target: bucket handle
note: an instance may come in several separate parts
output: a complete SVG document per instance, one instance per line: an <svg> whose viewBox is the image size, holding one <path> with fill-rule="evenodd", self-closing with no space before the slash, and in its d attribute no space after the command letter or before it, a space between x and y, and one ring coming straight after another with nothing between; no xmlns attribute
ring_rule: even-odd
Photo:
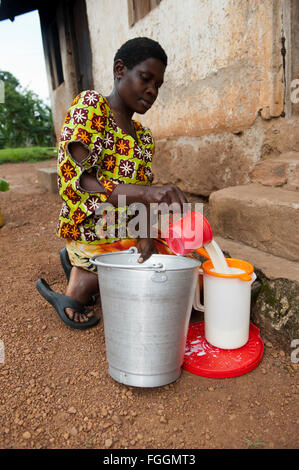
<svg viewBox="0 0 299 470"><path fill-rule="evenodd" d="M193 308L198 311L203 312L204 312L204 306L200 301L200 292L199 279L199 275L203 274L204 271L203 271L200 267L198 271L199 273L198 278L196 284L195 293L193 303Z"/></svg>
<svg viewBox="0 0 299 470"><path fill-rule="evenodd" d="M153 270L156 272L164 272L166 271L166 267L164 263L159 263L148 266L145 266L141 264L139 265L129 265L125 266L121 265L113 265L114 268L125 269L135 269L149 270ZM129 250L125 250L117 252L114 252L104 253L100 255L95 255L89 259L90 263L97 266L100 266L96 259L99 256L103 256L108 255L112 253L125 254L129 253L130 254L137 254L138 252L137 248L132 246Z"/></svg>
<svg viewBox="0 0 299 470"><path fill-rule="evenodd" d="M131 254L137 254L138 252L137 248L134 246L133 246L128 249L129 250L115 251L111 252L103 253L99 255L98 254L93 256L89 258L90 263L96 266L99 264L97 262L96 264L96 259L98 256L102 256L109 255L112 253L116 253ZM86 255L88 254L86 253L85 253Z"/></svg>

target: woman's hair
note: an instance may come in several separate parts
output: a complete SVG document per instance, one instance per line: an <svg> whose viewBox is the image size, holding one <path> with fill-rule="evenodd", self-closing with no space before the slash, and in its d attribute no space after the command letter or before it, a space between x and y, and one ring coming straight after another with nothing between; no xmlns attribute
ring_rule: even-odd
<svg viewBox="0 0 299 470"><path fill-rule="evenodd" d="M158 42L146 37L138 37L125 42L118 50L114 58L114 62L119 59L123 61L125 65L128 69L131 69L138 64L150 58L155 58L161 60L165 67L167 66L167 56L165 52Z"/></svg>

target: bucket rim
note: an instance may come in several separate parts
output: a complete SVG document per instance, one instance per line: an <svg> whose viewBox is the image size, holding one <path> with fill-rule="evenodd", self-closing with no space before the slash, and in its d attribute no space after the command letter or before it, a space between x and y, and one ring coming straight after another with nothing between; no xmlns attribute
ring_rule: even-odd
<svg viewBox="0 0 299 470"><path fill-rule="evenodd" d="M188 258L181 256L175 258L180 259L188 260L191 266L173 267L166 267L163 261L159 263L154 263L150 265L145 265L144 263L132 264L133 265L128 264L124 265L120 264L114 264L105 262L101 262L98 258L116 255L129 255L135 257L137 260L141 253L132 253L112 252L96 255L91 257L89 261L93 264L100 267L135 270L142 271L174 271L180 271L198 268L200 268L201 264L200 260ZM152 254L150 258L148 258L153 260L158 257L169 257L173 258L175 255L157 254Z"/></svg>
<svg viewBox="0 0 299 470"><path fill-rule="evenodd" d="M240 279L244 281L251 281L252 279L251 274L253 273L254 269L253 265L246 261L238 259L232 258L225 258L228 265L230 267L238 268L243 270L243 273L231 274L224 274L211 271L214 267L212 261L210 260L205 261L202 265L202 268L205 274L211 275L215 277L226 278Z"/></svg>

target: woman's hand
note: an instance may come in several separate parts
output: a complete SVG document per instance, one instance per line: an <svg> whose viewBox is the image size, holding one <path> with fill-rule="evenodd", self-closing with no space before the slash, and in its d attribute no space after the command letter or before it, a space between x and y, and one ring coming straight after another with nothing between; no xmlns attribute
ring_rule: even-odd
<svg viewBox="0 0 299 470"><path fill-rule="evenodd" d="M174 203L178 203L183 210L183 204L188 202L186 197L180 188L174 185L166 185L164 186L145 186L141 189L143 189L143 196L146 204L155 203L159 204L164 203L170 205Z"/></svg>
<svg viewBox="0 0 299 470"><path fill-rule="evenodd" d="M141 254L138 260L139 263L142 263L148 259L152 254L157 253L158 253L158 251L155 245L154 240L153 238L139 238L137 242L137 248L139 253L141 253Z"/></svg>

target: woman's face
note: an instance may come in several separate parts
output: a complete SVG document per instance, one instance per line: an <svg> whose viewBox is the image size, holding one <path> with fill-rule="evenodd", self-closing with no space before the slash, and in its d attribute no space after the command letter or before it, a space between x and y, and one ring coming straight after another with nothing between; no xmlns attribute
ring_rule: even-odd
<svg viewBox="0 0 299 470"><path fill-rule="evenodd" d="M163 83L165 69L166 67L161 60L154 58L149 58L133 67L132 69L128 69L121 60L115 61L114 70L117 90L125 105L134 112L142 114L149 110L155 101L158 95L159 89Z"/></svg>

